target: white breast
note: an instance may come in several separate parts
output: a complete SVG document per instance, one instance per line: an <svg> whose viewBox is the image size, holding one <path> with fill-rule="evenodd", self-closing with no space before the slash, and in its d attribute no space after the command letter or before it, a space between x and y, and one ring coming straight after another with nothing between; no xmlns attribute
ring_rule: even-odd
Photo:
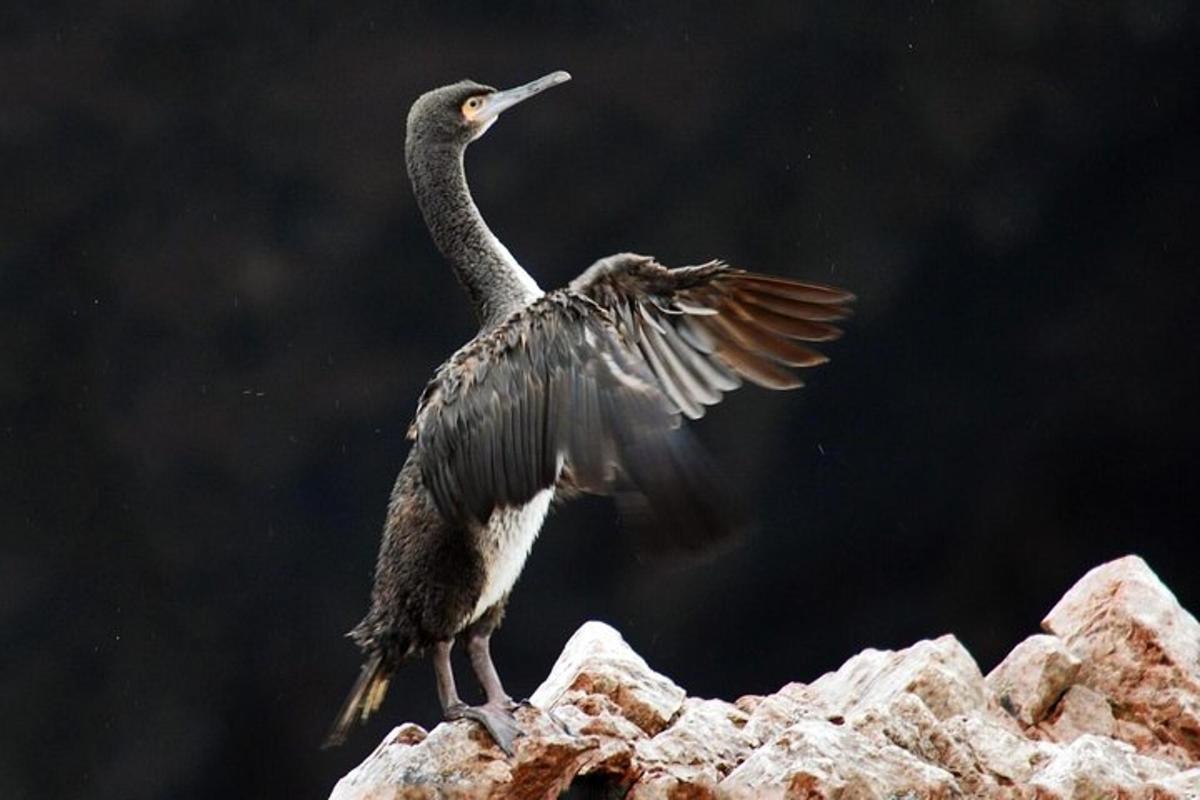
<svg viewBox="0 0 1200 800"><path fill-rule="evenodd" d="M512 588L519 576L532 546L545 520L554 492L552 487L540 492L522 507L495 510L482 536L481 548L487 572L482 592L468 621L473 622L505 596Z"/></svg>

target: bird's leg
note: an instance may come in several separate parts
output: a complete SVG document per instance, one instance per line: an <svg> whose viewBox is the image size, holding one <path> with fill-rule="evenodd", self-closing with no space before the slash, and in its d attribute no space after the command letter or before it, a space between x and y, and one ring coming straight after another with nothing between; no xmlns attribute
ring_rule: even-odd
<svg viewBox="0 0 1200 800"><path fill-rule="evenodd" d="M452 716L454 710L465 706L457 692L450 656L453 640L436 641L433 650L433 662L437 684L438 697L444 713L447 719L458 719Z"/></svg>
<svg viewBox="0 0 1200 800"><path fill-rule="evenodd" d="M485 691L487 699L486 706L506 711L510 717L513 710L520 706L532 707L532 702L526 699L516 703L504 689L490 653L490 643L491 629L482 632L474 627L467 631L467 648L473 669L481 686ZM568 726L549 709L543 709L543 713L567 734L573 735Z"/></svg>
<svg viewBox="0 0 1200 800"><path fill-rule="evenodd" d="M473 669L481 686L484 690L487 698L487 705L511 709L515 707L513 700L504 689L490 653L490 632L485 634L471 633L467 641L467 649Z"/></svg>
<svg viewBox="0 0 1200 800"><path fill-rule="evenodd" d="M482 724L499 747L509 756L514 754L514 740L524 733L513 717L510 709L504 705L493 705L489 691L489 702L482 706L472 707L463 702L457 692L450 657L452 639L435 643L433 657L439 697L446 720L472 719Z"/></svg>

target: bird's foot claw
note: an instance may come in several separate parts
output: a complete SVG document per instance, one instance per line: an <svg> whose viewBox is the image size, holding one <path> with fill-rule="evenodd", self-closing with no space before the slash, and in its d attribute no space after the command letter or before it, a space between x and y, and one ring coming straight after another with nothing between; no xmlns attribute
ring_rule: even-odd
<svg viewBox="0 0 1200 800"><path fill-rule="evenodd" d="M515 719L511 709L499 704L488 704L472 707L464 704L452 706L445 711L447 720L468 719L476 721L483 725L497 745L509 756L515 755L515 739L525 733Z"/></svg>
<svg viewBox="0 0 1200 800"><path fill-rule="evenodd" d="M566 722L557 715L551 709L545 709L544 712L549 718L553 722L567 735L573 737L578 735L570 728Z"/></svg>
<svg viewBox="0 0 1200 800"><path fill-rule="evenodd" d="M543 708L534 705L530 698L524 698L513 704L513 708L528 708L535 709L543 714L560 729L566 734L573 737L577 736L559 716L555 714L551 708Z"/></svg>

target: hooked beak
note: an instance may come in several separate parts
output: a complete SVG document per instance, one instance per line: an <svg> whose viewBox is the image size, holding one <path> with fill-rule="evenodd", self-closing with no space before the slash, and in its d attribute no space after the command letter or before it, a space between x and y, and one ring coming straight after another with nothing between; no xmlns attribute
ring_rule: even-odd
<svg viewBox="0 0 1200 800"><path fill-rule="evenodd" d="M536 95L549 88L569 81L572 77L568 72L559 70L537 79L524 85L495 93L488 98L486 104L476 117L476 121L486 123L493 121L499 114L517 104Z"/></svg>

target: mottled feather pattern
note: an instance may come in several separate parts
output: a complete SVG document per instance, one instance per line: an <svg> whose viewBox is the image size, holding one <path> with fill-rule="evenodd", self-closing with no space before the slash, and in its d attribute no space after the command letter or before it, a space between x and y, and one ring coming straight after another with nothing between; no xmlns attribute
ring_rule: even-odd
<svg viewBox="0 0 1200 800"><path fill-rule="evenodd" d="M728 509L722 509L715 473L687 432L679 429L679 415L641 353L608 312L593 299L567 288L549 293L466 345L441 367L421 401L410 432L424 480L441 514L452 523L479 526L497 509L520 507L545 488L567 483L570 488L617 496L628 509L641 503L678 534L673 542L690 549L732 527Z"/></svg>
<svg viewBox="0 0 1200 800"><path fill-rule="evenodd" d="M744 272L717 261L672 270L643 255L623 254L599 261L565 289L547 293L473 339L444 363L423 395L411 431L424 482L441 514L453 524L484 524L496 508L517 508L567 476L574 489L633 498L638 494L678 522L681 507L719 482L685 432L677 431L680 414L696 419L744 379L775 390L803 385L792 370L822 364L827 358L804 343L829 341L841 334L831 323L846 316L853 296L835 288ZM700 505L711 510L712 502L700 502L689 516L708 536L727 521L698 523Z"/></svg>
<svg viewBox="0 0 1200 800"><path fill-rule="evenodd" d="M727 535L738 525L736 506L709 457L680 424L680 414L695 418L746 380L777 390L802 385L791 369L823 363L825 357L800 342L825 342L841 334L832 323L847 316L852 295L837 289L743 272L718 262L669 270L648 257L623 254L597 262L567 288L540 296L480 333L442 365L422 395L408 435L415 443L393 494L371 611L353 636L373 656L340 717L331 741L340 738L354 718L375 709L394 665L436 640L451 637L497 598L497 610L518 575L551 497L582 491L615 495L624 517L638 527L641 543L656 551L695 550Z"/></svg>
<svg viewBox="0 0 1200 800"><path fill-rule="evenodd" d="M410 433L422 452L422 471L439 506L448 519L486 520L494 506L513 506L527 501L538 491L554 484L568 450L573 473L584 486L600 491L612 480L606 462L614 460L612 423L600 395L609 391L621 396L617 402L633 413L627 425L671 426L671 413L650 376L628 352L606 314L586 299L564 290L547 294L464 346L442 366L423 396ZM589 448L578 431L591 431L599 435Z"/></svg>
<svg viewBox="0 0 1200 800"><path fill-rule="evenodd" d="M817 366L828 358L802 342L828 342L841 336L841 330L830 323L848 317L853 294L832 287L746 272L716 261L689 267L667 268L650 257L626 253L600 260L570 284L572 289L587 296L612 313L624 336L641 354L674 409L691 418L697 418L745 379L770 389L793 389L803 384L790 369Z"/></svg>
<svg viewBox="0 0 1200 800"><path fill-rule="evenodd" d="M435 243L466 290L482 329L441 367L422 395L408 433L413 445L393 488L377 563L370 611L351 634L368 658L330 733L329 743L341 742L351 724L378 709L392 673L400 664L434 644L440 700L447 713L460 705L448 659L448 643L463 636L476 647L471 659L490 701L474 711L503 748L510 748L512 723L486 647L553 499L581 491L614 495L623 516L639 529L641 541L656 550L697 550L733 532L739 520L728 485L680 421L698 416L745 380L781 390L801 385L793 370L825 361L809 344L835 339L851 295L833 288L748 273L719 262L669 269L650 258L626 253L600 260L564 289L545 294L486 225L467 187L463 158L465 149L510 105L570 78L560 71L504 93L469 80L425 92L410 108L404 153L416 200ZM469 115L464 104L472 102L484 111Z"/></svg>

